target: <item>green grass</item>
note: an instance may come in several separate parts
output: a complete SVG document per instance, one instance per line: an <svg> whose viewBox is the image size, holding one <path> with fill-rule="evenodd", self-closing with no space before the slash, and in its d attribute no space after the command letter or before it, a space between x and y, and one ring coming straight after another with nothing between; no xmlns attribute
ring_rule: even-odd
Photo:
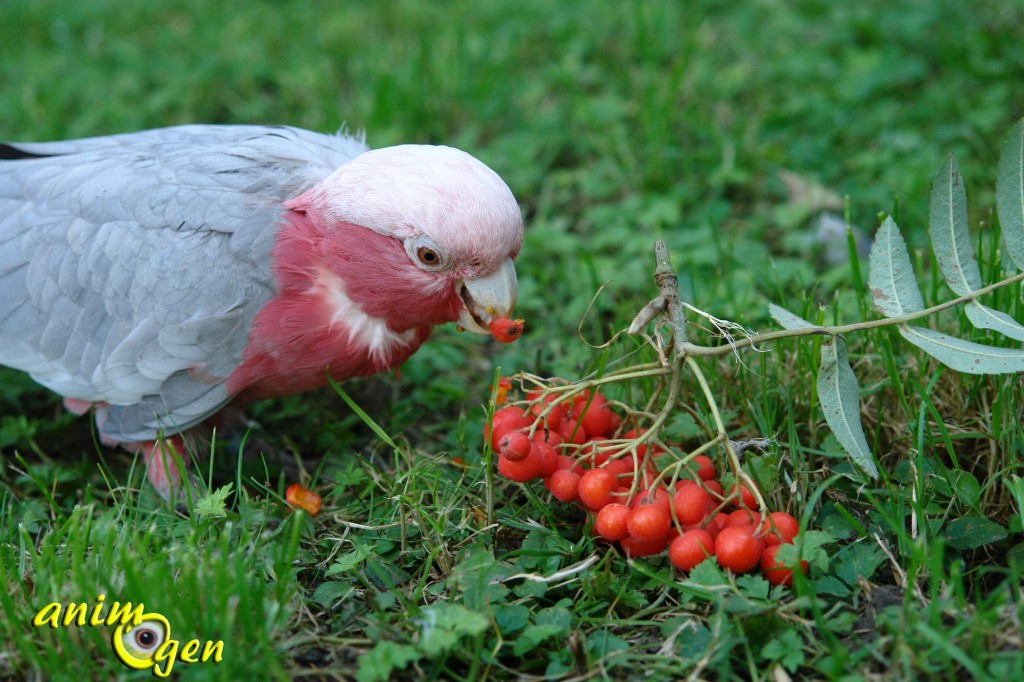
<svg viewBox="0 0 1024 682"><path fill-rule="evenodd" d="M398 445L387 445L331 391L260 404L249 412L261 425L247 437L268 455L237 461L238 442L219 441L197 473L224 493L177 513L159 503L130 456L98 447L87 421L61 413L56 398L13 371L0 370L0 680L144 679L114 660L107 628L31 628L31 616L51 601L140 600L169 619L176 637L225 641L223 663L175 666L181 679L513 679L519 674L558 679L1012 679L1024 674L1021 633L1023 445L1020 377L966 377L943 369L884 328L850 336L849 349L862 389L864 423L883 478L867 484L835 474L850 471L814 397L818 341L786 341L764 353L702 361L734 438L773 436L777 444L748 462L775 507L793 512L809 532L812 572L792 590L773 590L760 577L730 577L707 567L682 580L663 559L629 561L588 537L582 513L552 501L542 487L490 481L480 435L494 368L578 379L604 362L577 335L598 343L623 327L653 294L651 241L668 240L687 302L755 329L772 329L766 303L775 302L811 320L853 322L873 313L849 263L825 264L809 227L814 210L789 200L779 172L786 169L848 197L851 222L871 234L881 213L894 212L916 256L926 304L950 298L927 249L927 208L931 177L952 151L966 180L986 281L999 278L993 208L996 163L1005 135L1024 111L1022 9L1014 3L649 2L393 3L145 3L6 0L0 8L0 140L59 139L199 121L287 123L324 131L366 128L371 145L429 141L459 146L479 156L505 177L525 208L529 229L519 268L527 335L507 348L446 329L393 376L346 384L345 389ZM324 494L325 510L313 519L286 511L284 487L299 479ZM935 321L942 330L995 344L952 311ZM1024 320L1020 290L993 293L988 304ZM705 410L696 384L686 384L698 414ZM605 358L615 360L635 346L623 340ZM495 500L496 525L485 525L489 495ZM633 405L652 387L629 387ZM692 438L684 418L671 427ZM587 316L592 295L611 279Z"/></svg>

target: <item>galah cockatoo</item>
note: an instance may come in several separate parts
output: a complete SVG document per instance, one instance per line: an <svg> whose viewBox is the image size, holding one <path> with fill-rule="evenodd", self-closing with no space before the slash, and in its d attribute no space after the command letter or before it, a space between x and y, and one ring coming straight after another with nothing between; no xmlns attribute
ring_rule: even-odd
<svg viewBox="0 0 1024 682"><path fill-rule="evenodd" d="M370 150L360 139L283 127L191 125L73 141L0 145L0 364L28 372L36 381L63 396L68 408L80 413L92 408L101 439L143 451L150 480L166 498L182 478L162 443L210 419L226 406L310 390L335 380L367 375L398 366L419 348L436 325L452 321L473 332L486 333L491 319L509 316L518 295L514 260L523 240L523 221L515 197L495 172L467 153L444 146L406 145Z"/></svg>

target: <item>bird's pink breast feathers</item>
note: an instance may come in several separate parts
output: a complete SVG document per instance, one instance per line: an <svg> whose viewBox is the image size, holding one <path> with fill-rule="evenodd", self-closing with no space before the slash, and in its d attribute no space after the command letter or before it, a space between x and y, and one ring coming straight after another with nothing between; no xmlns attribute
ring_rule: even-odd
<svg viewBox="0 0 1024 682"><path fill-rule="evenodd" d="M278 293L256 314L241 364L227 380L228 392L249 401L313 389L325 384L328 371L335 380L372 374L401 364L429 337L431 326L456 319L461 303L448 279L424 272L410 262L400 242L357 225L342 223L326 227L303 212L287 212L271 255Z"/></svg>

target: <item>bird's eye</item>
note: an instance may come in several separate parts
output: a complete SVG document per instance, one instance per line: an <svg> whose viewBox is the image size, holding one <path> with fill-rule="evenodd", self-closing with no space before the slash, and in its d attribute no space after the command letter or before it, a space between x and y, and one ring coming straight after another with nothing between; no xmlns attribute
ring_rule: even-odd
<svg viewBox="0 0 1024 682"><path fill-rule="evenodd" d="M444 250L436 242L426 235L418 235L406 240L404 244L405 249L412 262L424 270L430 272L435 272L443 270L449 266L449 260Z"/></svg>
<svg viewBox="0 0 1024 682"><path fill-rule="evenodd" d="M421 246L417 249L416 254L418 259L422 264L430 267L438 265L441 261L439 254L434 250L425 246Z"/></svg>

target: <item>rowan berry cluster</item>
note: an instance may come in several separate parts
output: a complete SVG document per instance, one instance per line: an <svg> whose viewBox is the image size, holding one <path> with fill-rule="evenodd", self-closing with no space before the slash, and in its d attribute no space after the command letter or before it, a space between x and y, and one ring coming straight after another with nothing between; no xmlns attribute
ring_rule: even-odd
<svg viewBox="0 0 1024 682"><path fill-rule="evenodd" d="M790 585L793 571L775 559L780 544L793 542L800 525L792 515L778 511L766 513L759 506L759 496L744 485L733 485L728 492L724 490L712 459L705 454L683 455L666 466L658 464L666 452L642 431L630 429L623 431L624 421L599 391L554 392L538 388L526 394L524 406L510 405L497 409L484 434L497 454L497 469L504 477L524 484L538 478L557 500L582 506L592 518L594 535L619 545L629 557L656 555L667 550L671 563L685 573L712 556L720 566L741 574L760 568L769 583ZM510 385L506 383L497 390L502 402ZM800 571L807 572L807 562L801 562Z"/></svg>

